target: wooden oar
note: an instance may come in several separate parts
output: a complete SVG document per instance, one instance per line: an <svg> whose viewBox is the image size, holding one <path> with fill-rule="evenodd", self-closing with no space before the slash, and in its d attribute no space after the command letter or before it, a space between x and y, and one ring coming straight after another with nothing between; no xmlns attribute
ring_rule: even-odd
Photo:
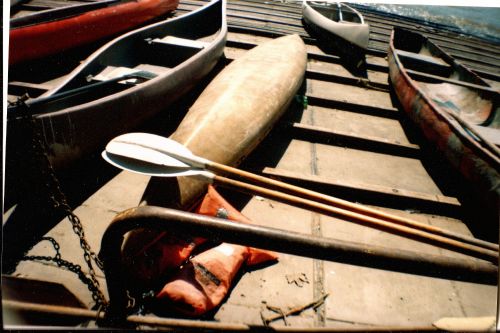
<svg viewBox="0 0 500 333"><path fill-rule="evenodd" d="M215 173L235 176L261 184L312 200L346 209L399 224L447 237L498 252L499 248L498 244L488 242L465 235L456 233L440 228L388 213L317 192L234 168L196 156L186 147L171 139L156 135L145 133L130 133L114 138L105 149L119 155L134 158L139 157L150 164L159 164L172 167L179 168L185 171L195 169L204 169ZM169 176L172 177L173 170L168 170ZM149 164L147 168L154 167Z"/></svg>
<svg viewBox="0 0 500 333"><path fill-rule="evenodd" d="M130 133L116 138L109 143L103 153L103 158L117 167L146 175L163 177L196 176L212 183L247 193L259 195L328 215L344 216L356 221L388 231L418 239L446 248L450 248L485 259L491 260L496 263L498 259L498 253L494 251L470 244L406 226L392 223L378 218L347 210L324 203L269 189L216 175L203 167L207 161L188 152L184 146L177 147L174 143L172 151L167 154L161 145L164 138L143 133ZM177 160L173 166L169 163L173 160ZM191 164L185 162L192 158ZM233 169L225 165L224 168Z"/></svg>

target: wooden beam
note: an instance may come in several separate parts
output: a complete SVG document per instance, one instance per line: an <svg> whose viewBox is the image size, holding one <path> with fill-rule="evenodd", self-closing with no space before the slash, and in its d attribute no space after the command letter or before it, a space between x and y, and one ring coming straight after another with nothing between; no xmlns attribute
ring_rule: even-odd
<svg viewBox="0 0 500 333"><path fill-rule="evenodd" d="M335 196L354 201L364 202L368 204L381 205L387 205L406 209L410 208L422 211L429 211L435 213L438 211L446 214L449 216L459 216L461 205L457 198L441 195L437 195L377 185L343 181L315 175L309 175L267 167L262 171L264 175L278 179L322 192L326 194L335 194Z"/></svg>
<svg viewBox="0 0 500 333"><path fill-rule="evenodd" d="M362 77L337 75L327 71L315 69L306 69L306 78L314 79L319 80L339 83L362 87L364 88L377 90L382 91L389 92L389 87L388 83L384 82L379 82L371 81Z"/></svg>
<svg viewBox="0 0 500 333"><path fill-rule="evenodd" d="M335 108L358 113L363 114L371 115L393 119L400 119L402 113L396 108L386 108L354 103L343 100L329 99L322 97L317 96L313 93L309 93L307 96L309 105L314 105L331 108Z"/></svg>
<svg viewBox="0 0 500 333"><path fill-rule="evenodd" d="M300 123L294 123L293 125L294 133L298 136L312 142L325 142L343 143L358 149L373 151L389 154L410 157L416 157L420 152L420 148L418 145L407 143L402 143L372 136L361 135L357 133L334 130L328 128Z"/></svg>

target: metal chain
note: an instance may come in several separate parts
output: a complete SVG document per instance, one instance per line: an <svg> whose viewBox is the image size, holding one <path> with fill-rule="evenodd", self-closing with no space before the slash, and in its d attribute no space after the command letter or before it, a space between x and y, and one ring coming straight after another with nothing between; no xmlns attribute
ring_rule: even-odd
<svg viewBox="0 0 500 333"><path fill-rule="evenodd" d="M92 298L95 303L95 308L102 308L106 307L106 302L104 296L99 288L99 283L95 284L92 278L88 278L86 274L83 271L80 265L72 263L64 259L62 259L60 251L60 246L54 238L50 237L44 237L41 239L51 242L56 252L55 257L45 256L25 255L22 260L41 261L47 261L56 263L58 267L62 267L78 275L79 279L87 286L92 295Z"/></svg>
<svg viewBox="0 0 500 333"><path fill-rule="evenodd" d="M60 266L65 267L79 276L82 281L87 284L89 289L92 293L92 297L96 304L96 307L106 307L107 302L100 288L99 282L92 264L92 259L100 269L103 270L103 263L92 250L86 239L80 219L73 212L67 201L65 196L44 148L44 143L41 138L40 133L37 129L34 118L28 113L29 107L25 102L28 96L23 96L17 101L21 121L27 121L32 133L32 145L34 156L44 165L39 170L47 181L45 184L49 193L48 197L51 202L54 209L58 209L62 211L71 223L73 231L79 238L81 247L84 253L83 257L88 267L90 279L85 275L79 266L62 259L59 252L59 244L52 238L48 237L41 238L51 241L56 251L56 258L40 256L26 256L27 259L36 258L55 262Z"/></svg>

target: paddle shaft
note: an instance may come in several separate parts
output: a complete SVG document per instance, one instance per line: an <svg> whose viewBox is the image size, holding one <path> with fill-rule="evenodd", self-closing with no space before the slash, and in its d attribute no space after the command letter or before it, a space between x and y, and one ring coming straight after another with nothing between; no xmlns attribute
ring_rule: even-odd
<svg viewBox="0 0 500 333"><path fill-rule="evenodd" d="M331 216L344 216L355 222L393 233L405 236L441 247L453 250L483 259L488 260L495 264L498 264L498 254L497 252L427 232L396 224L376 218L318 202L277 191L250 184L216 175L211 178L213 183L218 185L245 193L271 198L291 205L307 209L323 214Z"/></svg>
<svg viewBox="0 0 500 333"><path fill-rule="evenodd" d="M413 220L388 213L348 201L303 188L283 182L258 175L242 170L207 160L204 161L206 169L217 174L223 174L237 176L251 181L258 184L272 187L288 193L327 204L341 207L358 213L363 214L390 222L439 235L497 252L499 251L499 245L461 234L456 233L437 227L417 222Z"/></svg>

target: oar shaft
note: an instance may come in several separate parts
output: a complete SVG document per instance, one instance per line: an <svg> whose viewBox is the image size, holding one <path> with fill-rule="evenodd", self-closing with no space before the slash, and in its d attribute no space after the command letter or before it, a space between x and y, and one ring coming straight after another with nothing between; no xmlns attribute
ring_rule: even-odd
<svg viewBox="0 0 500 333"><path fill-rule="evenodd" d="M309 199L336 206L356 212L374 217L416 229L425 231L481 247L498 252L499 250L499 245L465 235L449 231L438 227L425 224L406 218L388 213L348 201L303 188L283 182L258 175L245 171L214 162L208 161L205 168L218 174L224 174L236 176L266 186L270 186L281 191Z"/></svg>
<svg viewBox="0 0 500 333"><path fill-rule="evenodd" d="M498 254L497 252L430 233L405 226L391 223L374 217L368 216L333 206L273 190L231 179L220 176L214 176L212 181L216 184L246 193L259 195L270 198L296 206L312 210L323 214L336 216L340 215L348 218L363 225L367 225L393 233L406 236L445 248L450 249L490 261L497 264L498 260Z"/></svg>

